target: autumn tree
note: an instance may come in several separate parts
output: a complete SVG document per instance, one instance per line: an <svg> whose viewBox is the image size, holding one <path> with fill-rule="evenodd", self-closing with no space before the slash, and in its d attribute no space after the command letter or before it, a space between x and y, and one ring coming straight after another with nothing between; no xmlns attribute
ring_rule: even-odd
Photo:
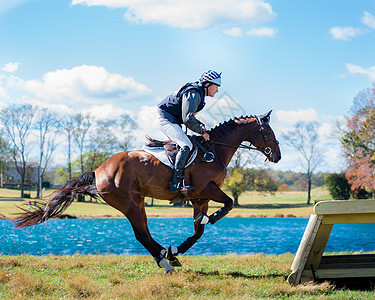
<svg viewBox="0 0 375 300"><path fill-rule="evenodd" d="M234 202L234 207L239 207L239 196L247 190L249 189L250 185L249 181L247 180L246 173L245 169L244 169L237 167L232 167L234 168L229 168L228 173L228 178L225 180L224 187L226 189L230 192L233 198Z"/></svg>
<svg viewBox="0 0 375 300"><path fill-rule="evenodd" d="M247 191L256 191L264 193L273 192L277 191L277 186L275 182L271 177L269 170L261 168L259 163L264 156L258 151L248 151L250 150L240 148L236 152L233 157L228 168L228 173L227 178L224 183L224 188L228 190L232 196L234 201L234 206L237 207L241 206L239 202L239 196Z"/></svg>
<svg viewBox="0 0 375 300"><path fill-rule="evenodd" d="M288 145L297 151L302 159L301 166L305 169L308 186L307 204L310 204L311 200L311 192L312 180L313 174L316 169L323 161L323 157L319 142L320 142L319 133L318 134L319 124L316 122L306 122L302 121L296 123L294 129L282 135Z"/></svg>
<svg viewBox="0 0 375 300"><path fill-rule="evenodd" d="M354 98L350 113L352 113L347 118L346 129L342 130L341 141L347 161L346 177L351 185L353 191L358 191L361 189L366 189L369 191L373 192L375 188L375 85L373 89L366 89L362 91Z"/></svg>

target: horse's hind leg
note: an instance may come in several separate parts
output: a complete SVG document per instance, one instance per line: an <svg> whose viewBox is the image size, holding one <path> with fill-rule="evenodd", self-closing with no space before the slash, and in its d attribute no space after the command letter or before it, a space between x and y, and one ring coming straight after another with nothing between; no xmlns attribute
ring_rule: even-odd
<svg viewBox="0 0 375 300"><path fill-rule="evenodd" d="M153 239L149 231L147 223L147 218L143 201L139 204L135 204L130 207L127 212L126 216L130 222L132 227L135 234L136 239L145 247L154 258L156 262L159 267L164 268L165 272L170 273L174 271L173 267L166 261L167 250L164 248Z"/></svg>

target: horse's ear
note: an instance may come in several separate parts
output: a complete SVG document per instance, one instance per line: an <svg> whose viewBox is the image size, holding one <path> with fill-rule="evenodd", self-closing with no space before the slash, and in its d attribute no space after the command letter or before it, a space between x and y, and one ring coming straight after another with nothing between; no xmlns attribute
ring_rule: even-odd
<svg viewBox="0 0 375 300"><path fill-rule="evenodd" d="M272 110L269 111L269 112L261 116L260 118L262 122L262 123L267 124L270 122L270 116L272 112Z"/></svg>

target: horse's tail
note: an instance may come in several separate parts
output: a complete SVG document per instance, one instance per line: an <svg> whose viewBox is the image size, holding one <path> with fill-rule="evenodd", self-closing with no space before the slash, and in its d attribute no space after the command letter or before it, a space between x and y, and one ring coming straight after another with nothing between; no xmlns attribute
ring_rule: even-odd
<svg viewBox="0 0 375 300"><path fill-rule="evenodd" d="M95 178L95 173L93 171L84 173L68 182L54 193L53 197L44 205L41 203L37 203L37 207L31 211L24 208L20 208L25 212L20 213L18 218L15 219L15 228L22 228L40 224L51 218L62 214L73 201L77 194L82 194L90 196L96 199L100 197L99 196L96 186L93 182Z"/></svg>

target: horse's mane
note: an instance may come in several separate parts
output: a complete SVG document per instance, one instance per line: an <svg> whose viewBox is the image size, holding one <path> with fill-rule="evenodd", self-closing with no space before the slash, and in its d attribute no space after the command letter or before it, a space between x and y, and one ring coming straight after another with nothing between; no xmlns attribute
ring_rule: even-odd
<svg viewBox="0 0 375 300"><path fill-rule="evenodd" d="M257 116L251 115L247 116L235 117L231 119L230 119L219 124L212 128L207 131L210 136L211 141L212 140L220 138L224 134L228 131L230 131L237 126L243 124L247 124L255 120ZM195 137L199 142L203 142L204 140L202 136L195 136Z"/></svg>
<svg viewBox="0 0 375 300"><path fill-rule="evenodd" d="M255 120L256 117L252 115L248 116L246 116L236 117L228 120L222 123L220 123L214 127L209 130L208 132L211 138L216 138L221 136L226 132L231 130L235 127L242 124L247 124Z"/></svg>

